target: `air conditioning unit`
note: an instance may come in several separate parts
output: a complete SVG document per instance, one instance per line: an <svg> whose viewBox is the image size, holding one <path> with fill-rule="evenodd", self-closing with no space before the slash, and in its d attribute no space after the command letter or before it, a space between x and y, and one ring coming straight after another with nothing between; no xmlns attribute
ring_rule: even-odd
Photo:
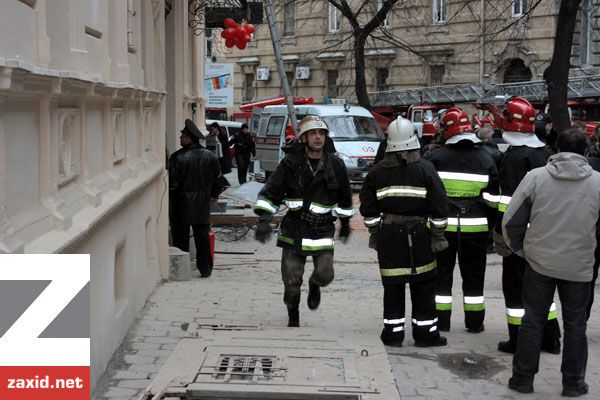
<svg viewBox="0 0 600 400"><path fill-rule="evenodd" d="M310 67L306 66L300 66L296 67L296 79L299 80L306 80L310 79Z"/></svg>
<svg viewBox="0 0 600 400"><path fill-rule="evenodd" d="M256 76L257 81L268 81L270 78L270 72L269 67L258 67L256 70Z"/></svg>

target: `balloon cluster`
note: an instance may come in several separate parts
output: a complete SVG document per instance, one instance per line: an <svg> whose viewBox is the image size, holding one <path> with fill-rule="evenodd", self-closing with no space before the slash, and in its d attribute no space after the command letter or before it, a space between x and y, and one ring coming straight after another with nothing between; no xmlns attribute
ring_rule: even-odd
<svg viewBox="0 0 600 400"><path fill-rule="evenodd" d="M231 18L226 18L224 21L225 29L221 33L221 37L225 39L225 43L226 47L230 48L234 46L241 50L245 49L247 44L252 40L251 35L255 30L255 28L252 24L248 24L242 25L238 24Z"/></svg>

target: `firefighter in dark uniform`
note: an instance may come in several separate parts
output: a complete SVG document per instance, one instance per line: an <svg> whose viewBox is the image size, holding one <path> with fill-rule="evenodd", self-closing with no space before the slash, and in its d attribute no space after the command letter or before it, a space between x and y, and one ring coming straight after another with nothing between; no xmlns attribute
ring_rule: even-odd
<svg viewBox="0 0 600 400"><path fill-rule="evenodd" d="M511 252L504 244L501 232L501 218L513 194L521 181L530 170L546 165L547 160L553 153L551 148L544 143L534 134L535 128L535 109L528 101L522 98L515 97L507 101L503 116L503 140L510 145L504 154L501 171L499 172L501 193L498 206L499 214L498 222L494 232L494 237L496 252L503 257L502 266L502 287L505 300L509 340L498 343L498 351L515 354L519 328L525 311L521 296L523 277L526 265L525 259ZM556 306L552 303L543 336L542 349L548 352L556 354L560 353L560 330L557 319Z"/></svg>
<svg viewBox="0 0 600 400"><path fill-rule="evenodd" d="M448 203L444 187L435 169L428 160L421 159L419 142L413 126L409 120L400 117L390 124L385 158L372 169L367 176L360 193L360 211L371 234L370 246L376 248L384 291L384 326L381 336L382 343L400 348L404 339L405 319L405 284L409 283L412 306L412 333L416 347L445 346L448 341L438 333L435 305L436 263L434 252L442 250L448 245L443 235L447 221Z"/></svg>
<svg viewBox="0 0 600 400"><path fill-rule="evenodd" d="M344 162L332 153L325 150L328 134L328 126L319 116L306 116L299 124L299 140L286 148L287 154L259 193L254 211L260 217L256 232L256 239L264 243L270 236L271 229L269 224L272 216L283 202L289 209L281 224L280 233L277 238L277 245L283 248L281 269L284 286L284 302L288 307L289 327L299 327L299 307L304 268L307 256L313 256L314 269L309 281L308 308L314 311L320 304L320 288L328 285L334 279L333 258L335 225L336 217L340 219L341 225L339 236L345 242L350 234L349 221L353 214L351 187Z"/></svg>
<svg viewBox="0 0 600 400"><path fill-rule="evenodd" d="M452 294L453 272L457 256L462 279L463 301L466 329L473 334L484 331L485 302L484 297L484 283L486 264L486 244L489 230L494 226L498 200L498 172L494 161L488 153L475 145L481 142L473 132L473 128L466 113L461 109L454 107L446 111L442 118L442 126L445 145L431 152L428 157L437 170L444 184L449 200L448 223L445 234L450 248L437 254L437 259L439 266L436 297L436 307L439 319L438 325L440 330L449 331L452 306Z"/></svg>

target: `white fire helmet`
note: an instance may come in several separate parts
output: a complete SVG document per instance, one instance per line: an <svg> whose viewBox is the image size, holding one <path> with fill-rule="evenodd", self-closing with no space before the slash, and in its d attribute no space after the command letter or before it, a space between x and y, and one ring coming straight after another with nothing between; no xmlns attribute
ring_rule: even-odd
<svg viewBox="0 0 600 400"><path fill-rule="evenodd" d="M386 152L394 152L412 150L420 148L417 131L415 129L411 121L402 117L399 117L389 125L387 131L388 135Z"/></svg>
<svg viewBox="0 0 600 400"><path fill-rule="evenodd" d="M308 115L301 120L299 126L299 136L303 135L307 131L315 129L325 129L329 134L329 129L326 123L321 117L312 115Z"/></svg>

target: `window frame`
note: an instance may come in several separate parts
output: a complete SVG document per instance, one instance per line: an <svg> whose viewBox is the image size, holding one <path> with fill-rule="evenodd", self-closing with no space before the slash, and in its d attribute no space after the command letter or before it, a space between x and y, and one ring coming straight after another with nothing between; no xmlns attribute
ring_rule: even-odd
<svg viewBox="0 0 600 400"><path fill-rule="evenodd" d="M446 72L444 64L436 64L430 66L430 86L441 86L445 83L443 83L443 78ZM434 80L434 75L439 75L439 80ZM441 74L438 74L439 71L441 71Z"/></svg>
<svg viewBox="0 0 600 400"><path fill-rule="evenodd" d="M447 15L446 4L446 0L432 0L432 19L434 24L445 24Z"/></svg>
<svg viewBox="0 0 600 400"><path fill-rule="evenodd" d="M295 36L295 8L296 4L294 0L284 0L283 11L283 22L282 37L291 37Z"/></svg>
<svg viewBox="0 0 600 400"><path fill-rule="evenodd" d="M252 72L248 73L248 72L244 74L244 78L243 85L244 83L243 93L243 101L249 101L253 100L254 96L254 88L255 74ZM249 75L252 75L252 80L251 82L247 79ZM251 94L251 96L248 95Z"/></svg>
<svg viewBox="0 0 600 400"><path fill-rule="evenodd" d="M526 4L526 0L513 0L512 2L511 13L512 17L520 17L524 15L525 13ZM517 7L518 5L518 11L516 11Z"/></svg>
<svg viewBox="0 0 600 400"><path fill-rule="evenodd" d="M337 82L339 78L339 71L336 69L327 69L326 72L326 97L329 98L337 98L339 95L339 87ZM335 79L333 81L333 85L330 77L330 76L335 75ZM332 87L335 91L335 95L334 96L330 95L333 93L332 91Z"/></svg>
<svg viewBox="0 0 600 400"><path fill-rule="evenodd" d="M328 1L328 32L331 33L338 33L340 30L340 24L341 22L339 18L339 10L334 6L330 3Z"/></svg>
<svg viewBox="0 0 600 400"><path fill-rule="evenodd" d="M389 68L385 67L377 67L375 70L375 81L376 91L385 91L389 90L389 86L388 81L390 75L390 71ZM385 77L381 82L380 78L384 75L380 74L384 71L385 71Z"/></svg>

